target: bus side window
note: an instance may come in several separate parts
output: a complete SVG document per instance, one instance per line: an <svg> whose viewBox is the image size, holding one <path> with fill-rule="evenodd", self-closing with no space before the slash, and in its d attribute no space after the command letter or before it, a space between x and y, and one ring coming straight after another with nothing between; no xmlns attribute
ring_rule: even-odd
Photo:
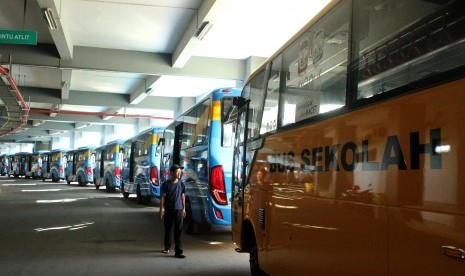
<svg viewBox="0 0 465 276"><path fill-rule="evenodd" d="M224 147L229 148L233 145L234 131L234 123L229 123L227 124L223 124L222 127L222 142L221 146Z"/></svg>

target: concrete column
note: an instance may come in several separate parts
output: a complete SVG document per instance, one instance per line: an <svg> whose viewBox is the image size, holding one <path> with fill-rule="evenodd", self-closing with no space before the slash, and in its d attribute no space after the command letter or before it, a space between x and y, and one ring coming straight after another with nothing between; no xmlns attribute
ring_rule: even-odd
<svg viewBox="0 0 465 276"><path fill-rule="evenodd" d="M267 59L263 57L258 57L252 56L248 58L247 58L245 62L245 68L244 73L245 71L244 80L248 80L246 79Z"/></svg>
<svg viewBox="0 0 465 276"><path fill-rule="evenodd" d="M174 116L175 119L181 115L195 105L196 101L196 98L194 97L181 97L180 99L179 97L179 102L178 107L175 111Z"/></svg>
<svg viewBox="0 0 465 276"><path fill-rule="evenodd" d="M102 129L101 127L100 135L101 133L100 143L101 145L105 145L106 144L105 141L105 127L107 126L103 125Z"/></svg>
<svg viewBox="0 0 465 276"><path fill-rule="evenodd" d="M104 133L102 139L103 137L103 143L101 144L106 144L111 141L115 140L115 135L114 126L112 125L105 125L104 129Z"/></svg>
<svg viewBox="0 0 465 276"><path fill-rule="evenodd" d="M76 138L75 139L76 134L76 130L75 132L74 130L70 136L70 148L74 149L74 146L76 142L75 140Z"/></svg>

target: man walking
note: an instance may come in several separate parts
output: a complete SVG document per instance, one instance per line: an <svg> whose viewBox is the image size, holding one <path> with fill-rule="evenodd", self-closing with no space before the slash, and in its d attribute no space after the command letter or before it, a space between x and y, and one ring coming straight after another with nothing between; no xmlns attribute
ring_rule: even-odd
<svg viewBox="0 0 465 276"><path fill-rule="evenodd" d="M164 220L165 235L164 236L164 248L163 253L168 254L171 248L171 232L174 225L175 258L183 258L187 257L183 253L181 240L182 226L183 219L186 215L185 206L185 184L180 180L182 169L185 168L175 164L170 169L171 177L172 178L164 182L161 189L160 218Z"/></svg>

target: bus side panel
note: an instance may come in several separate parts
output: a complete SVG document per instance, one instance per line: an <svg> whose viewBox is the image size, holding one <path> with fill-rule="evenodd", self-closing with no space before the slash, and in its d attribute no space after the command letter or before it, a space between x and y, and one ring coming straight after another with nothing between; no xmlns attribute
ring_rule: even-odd
<svg viewBox="0 0 465 276"><path fill-rule="evenodd" d="M286 132L279 133L267 139L264 146L259 152L252 168L249 193L270 193L268 197L262 196L261 202L249 203L245 207L253 221L260 253L272 272L286 273L284 267L293 267L292 271L352 275L387 275L419 274L426 275L465 275L465 267L463 261L442 255L442 246L450 246L465 250L465 187L462 182L465 177L465 171L459 167L465 162L464 150L465 132L463 125L465 98L464 93L465 79L456 82L398 98L325 121ZM260 184L256 175L264 164L268 173L264 182ZM257 228L259 213L264 211L265 229Z"/></svg>
<svg viewBox="0 0 465 276"><path fill-rule="evenodd" d="M390 210L390 271L393 275L412 273L427 275L465 275L465 264L463 260L445 256L442 252L442 246L451 246L455 248L465 249L465 187L463 183L465 176L465 171L461 168L465 161L464 152L465 130L463 125L465 98L465 79L431 89L417 96L413 95L403 100L397 100L392 102L392 109L399 113L398 121L401 129L411 132L410 154L406 149L407 170L400 172L398 176L390 174L388 192L389 205L393 206ZM396 104L403 108L395 108ZM418 166L419 170L411 168ZM405 144L405 149L410 148Z"/></svg>
<svg viewBox="0 0 465 276"><path fill-rule="evenodd" d="M461 246L463 250L465 227L465 215L460 215L436 212L423 211L407 208L394 208L389 211L390 233L389 239L390 249L390 275L465 275L464 261L456 258L448 257L442 254L443 246L450 246L454 247Z"/></svg>

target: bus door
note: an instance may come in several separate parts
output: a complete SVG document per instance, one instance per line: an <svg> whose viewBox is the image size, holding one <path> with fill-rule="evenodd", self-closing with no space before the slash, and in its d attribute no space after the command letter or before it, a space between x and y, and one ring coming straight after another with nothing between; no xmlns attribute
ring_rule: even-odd
<svg viewBox="0 0 465 276"><path fill-rule="evenodd" d="M129 183L133 183L135 179L134 175L135 171L136 164L135 163L135 155L136 141L132 142L131 143L131 148L129 152L129 158L128 156L129 166Z"/></svg>
<svg viewBox="0 0 465 276"><path fill-rule="evenodd" d="M172 161L171 165L176 164L177 164L181 166L183 165L181 163L180 165L181 157L180 155L182 142L183 122L175 127L174 140L172 155L171 157Z"/></svg>
<svg viewBox="0 0 465 276"><path fill-rule="evenodd" d="M237 111L237 118L233 124L235 124L235 129L236 133L233 145L235 149L233 155L232 185L232 200L231 204L232 216L232 234L233 240L237 245L241 245L241 234L244 215L244 189L246 182L246 168L247 164L246 147L248 123L247 118L247 112L249 103L248 101L241 106L238 106Z"/></svg>

